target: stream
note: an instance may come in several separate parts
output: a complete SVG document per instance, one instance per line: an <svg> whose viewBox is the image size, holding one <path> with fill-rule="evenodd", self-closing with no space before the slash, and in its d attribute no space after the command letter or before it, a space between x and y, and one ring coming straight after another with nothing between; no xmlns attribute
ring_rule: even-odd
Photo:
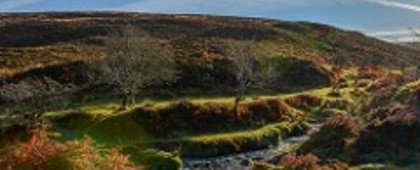
<svg viewBox="0 0 420 170"><path fill-rule="evenodd" d="M286 138L280 141L277 146L272 147L267 149L237 154L223 156L210 158L203 158L199 159L189 158L182 158L183 164L182 170L246 170L250 169L252 165L251 163L253 160L266 161L272 160L272 159L281 154L286 152L288 148L294 145L302 143L309 139L310 135L318 131L323 124L312 124L306 134L299 136L294 136Z"/></svg>

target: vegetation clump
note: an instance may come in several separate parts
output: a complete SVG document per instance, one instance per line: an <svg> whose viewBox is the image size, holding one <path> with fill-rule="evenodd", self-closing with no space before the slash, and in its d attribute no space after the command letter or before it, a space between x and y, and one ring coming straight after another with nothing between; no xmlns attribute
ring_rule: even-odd
<svg viewBox="0 0 420 170"><path fill-rule="evenodd" d="M319 156L324 159L327 158L346 158L342 154L346 152L352 143L358 136L360 129L360 125L357 118L347 115L337 115L327 120L325 124L321 127L320 131L312 135L310 140L304 143L299 150L299 151L303 153L307 153L311 152Z"/></svg>
<svg viewBox="0 0 420 170"><path fill-rule="evenodd" d="M46 129L35 129L29 140L23 142L11 143L8 145L4 146L0 152L0 168L3 169L52 169L59 169L92 170L96 169L113 170L117 169L126 170L132 170L139 169L141 168L130 161L128 156L121 154L117 149L108 149L95 144L91 138L87 137L81 140L70 141L63 143L49 138Z"/></svg>
<svg viewBox="0 0 420 170"><path fill-rule="evenodd" d="M301 116L302 114L294 111L285 103L280 99L270 99L268 100L262 100L240 105L239 114L238 114L232 109L231 105L225 104L208 103L204 104L195 104L185 101L173 104L164 108L139 108L133 111L136 120L150 131L158 134L167 135L172 134L177 131L185 130L189 130L190 133L197 133L235 130L231 128L245 128L260 127L266 124L273 123L285 120L295 120L295 118Z"/></svg>
<svg viewBox="0 0 420 170"><path fill-rule="evenodd" d="M152 149L149 149L144 151L140 151L132 153L132 160L137 163L142 164L145 169L156 170L165 170L180 169L182 165L182 161L181 160L178 156L171 153L156 150Z"/></svg>
<svg viewBox="0 0 420 170"><path fill-rule="evenodd" d="M399 163L405 163L419 160L420 146L420 114L418 109L412 107L395 110L393 114L386 114L383 118L373 122L366 127L352 146L356 152L354 156L355 161L366 162L378 162L393 161Z"/></svg>
<svg viewBox="0 0 420 170"><path fill-rule="evenodd" d="M282 169L293 170L342 170L347 169L346 165L343 163L339 161L335 160L330 160L325 163L321 164L320 159L315 155L310 153L305 155L299 155L295 153L289 153L281 157L279 164L282 168Z"/></svg>
<svg viewBox="0 0 420 170"><path fill-rule="evenodd" d="M285 102L291 106L297 108L307 111L311 111L313 108L322 106L326 101L323 99L314 95L302 94L303 95L299 95L291 97L285 99Z"/></svg>
<svg viewBox="0 0 420 170"><path fill-rule="evenodd" d="M203 136L193 137L181 142L180 146L180 150L181 156L186 157L212 157L231 154L234 153L239 153L261 149L265 149L277 144L282 139L280 138L284 136L291 132L294 125L289 123L283 122L285 123L272 124L255 130L251 130L239 132L219 134ZM201 152L197 152L198 149Z"/></svg>

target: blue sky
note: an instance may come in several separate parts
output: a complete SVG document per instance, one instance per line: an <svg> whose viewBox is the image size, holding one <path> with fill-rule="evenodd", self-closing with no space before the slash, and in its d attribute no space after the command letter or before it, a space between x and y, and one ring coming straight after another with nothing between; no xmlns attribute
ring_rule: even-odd
<svg viewBox="0 0 420 170"><path fill-rule="evenodd" d="M350 30L360 31L366 34L393 41L410 41L414 40L411 33L407 28L412 27L420 32L420 0L0 0L0 12L41 11L62 11L101 10L128 11L160 13L186 13L205 14L228 15L271 18L285 20L293 20L319 22Z"/></svg>

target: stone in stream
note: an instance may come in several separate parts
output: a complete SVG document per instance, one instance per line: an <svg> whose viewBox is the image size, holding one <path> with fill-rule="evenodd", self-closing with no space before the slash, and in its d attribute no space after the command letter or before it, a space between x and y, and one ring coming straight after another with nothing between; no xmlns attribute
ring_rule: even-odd
<svg viewBox="0 0 420 170"><path fill-rule="evenodd" d="M252 160L257 161L261 161L265 159L261 157L254 157L256 158L252 158Z"/></svg>
<svg viewBox="0 0 420 170"><path fill-rule="evenodd" d="M229 167L230 164L232 164L232 162L231 158L226 158L228 159L223 160L223 163L224 167L222 168L226 168L225 169Z"/></svg>
<svg viewBox="0 0 420 170"><path fill-rule="evenodd" d="M213 170L212 166L212 162L205 162L204 165L203 165L206 170L208 169L209 170Z"/></svg>
<svg viewBox="0 0 420 170"><path fill-rule="evenodd" d="M196 164L194 164L192 165L193 169L197 169L201 167L203 165L199 163Z"/></svg>
<svg viewBox="0 0 420 170"><path fill-rule="evenodd" d="M251 165L251 161L247 159L243 159L242 161L241 159L240 165L242 166L246 166L247 167Z"/></svg>

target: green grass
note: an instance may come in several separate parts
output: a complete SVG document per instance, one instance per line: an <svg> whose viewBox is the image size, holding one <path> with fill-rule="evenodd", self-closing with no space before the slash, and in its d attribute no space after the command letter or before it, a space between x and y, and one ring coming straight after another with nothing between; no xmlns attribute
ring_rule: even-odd
<svg viewBox="0 0 420 170"><path fill-rule="evenodd" d="M70 123L65 125L67 129L71 131L70 135L64 133L64 139L69 137L83 137L84 135L88 135L92 137L100 143L104 143L112 145L128 145L136 143L147 143L151 141L162 140L146 132L142 126L135 122L133 118L128 114L131 110L120 112L115 111L118 109L119 103L111 100L102 103L97 101L78 107L66 110L48 113L48 115L54 119L67 115L73 117ZM256 99L287 98L302 94L307 94L321 97L327 100L336 100L337 98L328 96L332 88L320 88L297 93L268 95L263 95L255 97L250 95L245 97L244 103L251 102ZM191 97L186 99L189 100L196 104L200 104L209 102L222 103L233 103L234 97ZM154 107L166 107L177 100L148 100L146 101L137 103L133 108L141 107L148 103L152 103ZM346 88L341 91L346 94L352 89L350 88ZM73 115L78 112L79 117ZM196 141L198 138L193 138L192 141ZM206 138L200 137L199 139L204 139Z"/></svg>
<svg viewBox="0 0 420 170"><path fill-rule="evenodd" d="M153 135L146 132L142 126L136 122L131 116L131 114L118 114L110 116L103 117L95 115L96 117L88 114L80 113L78 114L70 114L66 117L58 120L57 125L60 129L56 129L62 133L61 139L65 140L77 138L75 139L80 138L87 135L95 139L99 143L106 144L110 146L124 146L139 142L140 141L150 141L155 139Z"/></svg>
<svg viewBox="0 0 420 170"><path fill-rule="evenodd" d="M182 164L182 162L180 158L176 155L167 152L149 149L150 150L140 151L126 151L131 155L130 159L134 161L135 163L140 164L145 166L144 168L151 170L163 170L180 169Z"/></svg>
<svg viewBox="0 0 420 170"><path fill-rule="evenodd" d="M130 113L131 109L124 111L117 111L120 105L119 99L110 97L105 100L92 100L91 102L79 103L70 109L47 113L50 118L57 119L66 115L74 118L64 126L70 133L62 132L61 140L67 140L70 138L80 138L85 135L89 135L99 143L109 146L117 146L127 148L131 148L135 146L142 149L154 146L173 146L178 146L181 156L196 157L203 157L221 155L253 150L265 148L277 144L284 134L290 132L293 127L292 122L285 122L270 124L257 129L251 129L243 131L226 132L213 134L197 135L193 136L186 134L178 138L166 138L158 137L145 131L143 127L135 121ZM311 95L319 97L326 101L343 100L351 102L353 100L350 93L354 88L350 86L346 88L341 88L341 96L330 96L331 87L307 90L295 93L260 94L256 95L247 95L243 101L243 103L251 102L255 100L260 100L278 98L283 99L296 96L303 94ZM182 100L188 100L195 104L211 103L233 104L234 97L230 96L192 96L182 98ZM152 107L161 108L166 107L181 99L146 99L135 104L132 108L133 109L147 105ZM73 117L74 113L79 113L79 117ZM295 111L300 111L299 108L291 108Z"/></svg>
<svg viewBox="0 0 420 170"><path fill-rule="evenodd" d="M196 137L189 138L182 142L180 150L182 156L189 157L208 157L228 154L248 151L266 148L270 146L275 145L281 140L282 135L284 135L292 130L293 125L289 123L278 123L276 124L268 125L262 128L255 130L245 131L233 133L200 136Z"/></svg>
<svg viewBox="0 0 420 170"><path fill-rule="evenodd" d="M61 110L47 113L46 116L53 117L60 116L71 113L84 113L92 115L104 116L108 116L116 114L122 114L118 110L120 103L119 98L113 98L100 101L94 101L76 104L69 109ZM330 99L334 97L327 96L331 91L330 86L325 88L313 89L300 92L296 93L276 93L278 94L246 95L244 98L243 103L251 102L257 99L285 98L295 96L301 94L308 94L321 97ZM209 97L191 96L182 98L182 100L186 100L190 101L195 104L210 103L208 102L217 103L225 103L233 105L234 101L234 96L223 96ZM148 104L152 104L154 108L155 107L160 107L158 108L166 107L172 103L181 100L179 99L144 99L130 108L136 108L141 107ZM341 90L343 93L347 93L352 88L345 88ZM130 112L130 110L126 110L124 112Z"/></svg>

